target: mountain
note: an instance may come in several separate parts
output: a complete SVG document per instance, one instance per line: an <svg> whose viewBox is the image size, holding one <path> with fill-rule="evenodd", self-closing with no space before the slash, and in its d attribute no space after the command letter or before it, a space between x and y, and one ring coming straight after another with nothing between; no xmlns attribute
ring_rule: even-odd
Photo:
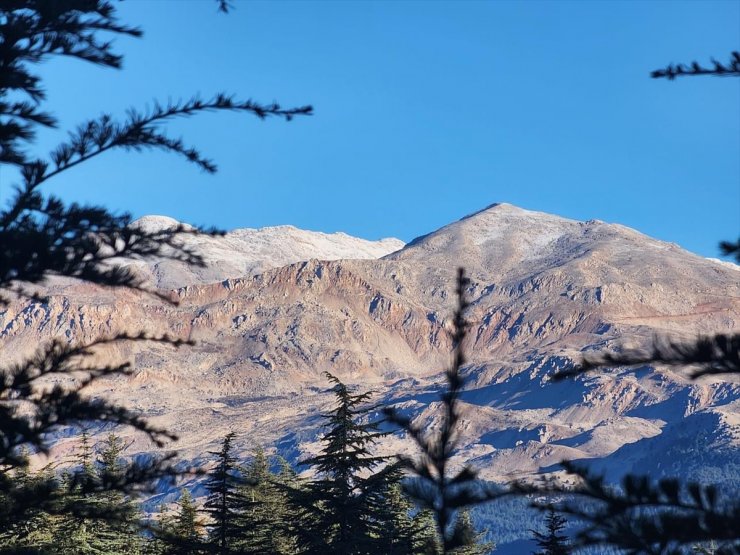
<svg viewBox="0 0 740 555"><path fill-rule="evenodd" d="M229 431L238 432L236 446L244 456L260 445L294 460L317 448L319 414L333 401L321 372L328 370L348 383L375 391L378 401L395 404L428 426L435 426L438 391L452 349L447 333L454 304L454 278L457 266L464 265L471 279L467 292L471 330L465 347L469 357L460 457L476 464L484 478L497 481L556 470L560 459L582 459L613 476L644 468L656 474L691 473L703 468L718 482L738 483L737 449L740 445L740 382L710 377L694 382L671 369L646 367L638 371L608 370L563 383L550 383L551 374L588 351L648 344L656 334L679 338L740 329L740 270L734 265L706 259L623 226L594 220L579 222L498 203L406 244L393 240L368 242L341 234L325 235L287 227L235 231L222 238L185 236L205 254L208 264L204 271L159 261L135 262L158 286L179 287L169 292L177 305L133 291L112 291L66 280L48 285L49 301L17 303L0 314L0 345L16 357L54 336L77 341L125 330L172 334L197 340L196 347L178 349L139 342L108 348L102 355L134 361L135 376L99 382L93 393L124 403L182 436L174 447L185 460L197 460ZM394 434L379 447L383 453L413 452L407 439ZM156 450L141 437L132 435L129 454L142 456ZM77 440L60 433L57 453L69 451ZM175 225L158 217L137 225Z"/></svg>
<svg viewBox="0 0 740 555"><path fill-rule="evenodd" d="M183 235L180 241L182 245L203 258L204 267L196 267L174 260L152 258L141 261L126 261L126 265L136 269L150 286L167 289L219 281L229 278L256 274L269 269L312 258L326 260L349 259L375 259L403 248L404 242L394 238L369 241L350 236L342 232L330 234L301 230L288 225L255 229L247 228L234 230L221 236L203 235ZM163 216L145 216L132 223L132 227L153 232L187 226L171 218Z"/></svg>

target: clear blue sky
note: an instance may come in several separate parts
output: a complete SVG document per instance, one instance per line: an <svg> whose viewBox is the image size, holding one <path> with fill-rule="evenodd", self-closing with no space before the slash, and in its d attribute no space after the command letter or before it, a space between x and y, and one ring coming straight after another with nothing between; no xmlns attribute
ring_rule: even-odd
<svg viewBox="0 0 740 555"><path fill-rule="evenodd" d="M117 39L117 48L126 55L124 70L118 72L72 61L53 61L42 67L51 105L66 127L104 111L121 115L128 106L143 106L150 100L226 91L263 101L276 100L285 105L314 104L315 116L286 123L276 120L261 122L247 115L215 114L176 123L170 128L217 160L221 171L212 177L174 156L117 152L80 167L50 187L66 199L99 203L137 215L166 214L187 222L231 228L286 224L328 232L340 230L371 239L392 235L407 240L499 201L579 219L595 218L621 223L707 256L716 256L718 240L736 238L740 228L740 78L692 77L671 82L649 79L649 72L673 62L728 60L731 50L740 50L740 2L556 2L312 2L239 2L230 15L217 14L213 1L129 1L117 4L123 21L143 26L144 39ZM51 148L65 133L42 133L40 145Z"/></svg>

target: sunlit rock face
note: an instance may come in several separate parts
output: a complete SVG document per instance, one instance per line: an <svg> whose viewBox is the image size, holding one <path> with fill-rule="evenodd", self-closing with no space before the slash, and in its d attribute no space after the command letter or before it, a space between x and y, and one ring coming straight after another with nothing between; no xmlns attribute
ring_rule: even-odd
<svg viewBox="0 0 740 555"><path fill-rule="evenodd" d="M136 269L149 284L164 289L172 289L192 285L209 283L259 273L269 269L312 258L324 260L351 259L375 259L400 249L405 245L402 241L392 238L370 241L350 236L341 232L330 234L303 230L287 225L254 229L236 229L221 236L205 235L182 235L179 242L185 247L202 257L206 267L191 266L183 262L164 259L150 259L143 261L128 261L128 265ZM160 216L147 216L135 221L132 226L152 232L170 229L180 226L186 229L194 229L171 218Z"/></svg>
<svg viewBox="0 0 740 555"><path fill-rule="evenodd" d="M53 336L72 343L122 331L145 331L197 340L194 347L175 348L139 341L108 348L99 355L133 362L134 375L100 382L90 392L122 403L181 436L171 446L186 460L197 459L230 431L238 432L237 446L245 456L259 445L294 459L316 449L318 415L333 402L322 374L325 370L362 389L373 389L379 402L394 403L432 429L438 420L436 394L451 353L449 330L457 266L464 266L471 280L468 290L470 331L465 346L469 359L460 457L474 462L485 478L500 480L554 470L561 459L587 459L611 476L642 466L656 474L694 473L707 468L722 480L738 480L737 449L740 443L740 383L709 378L694 383L667 369L646 367L632 373L613 369L568 382L551 383L550 376L586 351L649 343L656 334L685 338L716 332L737 332L740 327L740 272L736 266L700 257L620 225L597 221L579 222L499 203L405 245L399 240L366 241L341 234L328 235L286 227L234 231L223 237L184 236L181 241L204 256L204 269L161 260L129 261L151 286L160 288L178 304L132 291L115 291L60 279L48 284L49 303L18 302L0 315L2 351L17 358ZM411 444L399 435L387 437L378 447L382 453L412 452ZM178 223L162 217L147 217L135 224L160 229ZM131 456L156 450L134 433ZM71 450L75 438L59 437L57 453Z"/></svg>

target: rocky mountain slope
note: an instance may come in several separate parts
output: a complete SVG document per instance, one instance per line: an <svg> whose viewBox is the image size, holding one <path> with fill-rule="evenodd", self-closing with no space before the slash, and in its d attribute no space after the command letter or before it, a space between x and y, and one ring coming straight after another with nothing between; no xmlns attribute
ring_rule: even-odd
<svg viewBox="0 0 740 555"><path fill-rule="evenodd" d="M67 281L48 284L49 303L21 302L0 313L0 343L3 353L18 357L52 336L78 341L121 331L145 330L196 339L196 347L178 349L139 342L110 347L103 355L133 361L136 375L99 383L93 393L124 403L182 436L173 446L185 460L197 460L229 431L238 432L237 445L244 456L260 444L293 460L316 449L318 414L332 402L322 371L329 371L434 426L436 393L452 347L444 330L449 327L456 267L464 264L472 281L467 293L470 300L466 405L460 457L474 461L486 479L499 480L552 470L561 459L589 459L612 475L647 466L655 473L686 473L708 468L723 480L738 480L737 454L740 443L740 383L729 379L686 380L680 373L662 368L607 371L564 383L551 384L549 376L585 351L648 343L656 333L689 338L697 334L740 330L740 272L736 266L706 259L619 225L596 221L578 222L498 203L405 245L396 240L364 241L341 234L326 235L285 228L234 231L223 238L189 236L210 263L203 271L157 261L134 262L158 286L169 287L177 305L131 291L111 291ZM410 451L412 445L396 434L379 446L384 453ZM146 454L154 448L134 435L129 455ZM56 452L69 451L77 440L60 436ZM160 218L145 225L171 225Z"/></svg>
<svg viewBox="0 0 740 555"><path fill-rule="evenodd" d="M394 238L370 241L353 237L341 232L331 234L302 230L287 225L255 229L247 228L233 230L222 236L198 235L183 235L181 243L194 253L202 256L205 268L191 266L179 261L159 258L140 261L126 261L126 265L135 268L149 285L164 289L214 282L229 278L255 274L269 269L312 258L324 260L351 259L375 259L403 248L404 242ZM183 225L176 220L163 216L147 216L133 222L132 226L153 232L174 228Z"/></svg>

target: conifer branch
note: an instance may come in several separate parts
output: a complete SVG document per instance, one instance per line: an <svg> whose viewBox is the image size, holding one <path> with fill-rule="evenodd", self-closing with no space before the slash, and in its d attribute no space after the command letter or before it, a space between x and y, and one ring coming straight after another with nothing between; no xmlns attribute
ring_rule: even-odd
<svg viewBox="0 0 740 555"><path fill-rule="evenodd" d="M723 64L714 59L711 60L713 67L704 67L694 60L688 67L683 64L670 65L663 69L653 71L650 75L653 78L666 78L673 81L676 77L685 76L707 75L723 77L730 76L740 76L740 52L735 51L731 53L731 58L728 63Z"/></svg>
<svg viewBox="0 0 740 555"><path fill-rule="evenodd" d="M603 476L594 475L585 468L564 460L562 465L569 474L577 478L577 484L570 487L552 479L544 485L517 483L509 491L530 497L532 506L543 511L554 509L585 525L576 532L574 547L611 547L625 550L629 553L647 553L654 554L679 553L683 547L713 540L719 541L722 548L718 553L736 553L734 549L740 547L740 501L722 495L715 486L669 479L654 481L645 476L625 475L619 488L608 485Z"/></svg>
<svg viewBox="0 0 740 555"><path fill-rule="evenodd" d="M224 93L219 93L207 101L195 96L187 101L171 102L164 106L156 101L151 109L143 112L129 108L126 121L119 123L115 122L110 115L105 114L94 120L89 121L79 126L75 132L71 133L68 141L60 145L52 152L50 157L56 168L48 173L36 173L26 179L26 186L32 188L64 171L107 151L114 148L141 150L146 148L163 150L181 155L208 173L215 173L217 169L214 163L201 155L197 149L185 145L182 140L169 137L157 127L170 119L181 117L191 117L200 113L225 110L251 113L260 119L274 116L290 121L297 115L312 115L312 106L307 106L285 109L276 103L263 105L251 100L239 101Z"/></svg>
<svg viewBox="0 0 740 555"><path fill-rule="evenodd" d="M687 375L693 380L708 375L740 374L740 334L718 334L713 336L700 337L694 342L678 342L663 338L656 338L651 348L647 350L636 349L619 352L607 352L585 357L580 364L554 375L553 380L558 381L606 367L620 366L625 367L637 367L651 364L660 364L676 367L694 367Z"/></svg>
<svg viewBox="0 0 740 555"><path fill-rule="evenodd" d="M467 464L455 474L449 472L449 464L458 444L458 427L461 411L459 404L464 382L461 371L467 361L463 345L469 325L463 316L468 304L465 298L465 291L469 282L461 267L457 274L456 291L458 305L453 317L453 329L451 333L454 347L452 364L445 372L447 387L441 395L443 413L441 427L436 433L431 434L392 408L384 409L388 420L396 424L412 438L421 451L420 458L399 456L400 463L417 479L404 483L404 489L422 508L431 510L434 514L439 534L442 539L444 553L449 553L459 546L459 539L450 528L454 514L459 509L492 499L500 494L489 490L477 480L477 470Z"/></svg>
<svg viewBox="0 0 740 555"><path fill-rule="evenodd" d="M119 342L143 340L162 343L177 347L193 343L166 336L154 336L143 334L121 334L108 338L101 338L81 345L71 346L56 340L38 350L36 355L16 364L0 370L0 428L3 432L0 438L0 461L12 468L26 463L16 448L27 444L40 452L48 453L47 437L50 432L60 427L95 420L131 426L145 433L158 446L163 446L165 441L177 439L175 435L157 427L152 426L142 417L124 408L99 399L91 399L84 396L83 390L101 379L115 375L131 375L130 363L103 365L88 363L95 355L98 348ZM48 379L53 376L64 376L77 378L74 387L66 388L58 384L50 386Z"/></svg>
<svg viewBox="0 0 740 555"><path fill-rule="evenodd" d="M736 242L728 241L722 241L720 244L720 250L724 256L729 256L734 258L736 262L740 264L740 240L739 238Z"/></svg>
<svg viewBox="0 0 740 555"><path fill-rule="evenodd" d="M141 30L118 22L114 4L104 0L6 0L0 4L0 163L19 167L22 181L0 213L0 292L27 296L33 302L45 302L43 295L30 289L50 275L78 278L94 284L147 290L140 279L129 270L116 265L118 258L160 256L203 266L203 259L177 242L178 235L204 231L185 227L152 232L132 226L129 214L117 215L101 207L69 204L52 195L40 193L40 185L63 172L113 149L136 150L157 149L182 156L210 173L216 165L180 139L167 136L162 125L176 117L188 117L202 112L225 110L251 113L261 119L273 116L289 120L298 115L310 115L311 107L284 109L276 104L264 105L219 94L208 100L194 99L163 105L156 103L150 111L131 110L121 123L105 114L80 126L44 160L28 154L24 149L33 143L37 127L56 127L57 119L41 107L45 97L41 77L32 68L52 57L72 58L111 68L121 68L122 56L112 50L113 43L101 35L140 37ZM17 447L30 447L39 452L48 452L51 432L87 421L131 425L160 447L175 435L149 424L143 417L118 405L86 396L84 389L107 376L131 374L130 364L96 364L92 358L96 349L116 341L152 340L176 346L187 343L167 336L121 335L74 347L55 341L42 348L33 359L0 369L0 533L41 513L118 521L126 515L110 505L104 510L84 499L87 493L93 498L113 492L136 493L162 477L181 475L168 465L169 458L107 477L104 473L89 483L82 477L71 477L67 484L75 491L65 491L53 475L35 480L16 480L29 464ZM61 377L72 380L73 385L52 384ZM219 0L219 10L228 11L229 0ZM8 303L11 299L3 295L0 302Z"/></svg>

